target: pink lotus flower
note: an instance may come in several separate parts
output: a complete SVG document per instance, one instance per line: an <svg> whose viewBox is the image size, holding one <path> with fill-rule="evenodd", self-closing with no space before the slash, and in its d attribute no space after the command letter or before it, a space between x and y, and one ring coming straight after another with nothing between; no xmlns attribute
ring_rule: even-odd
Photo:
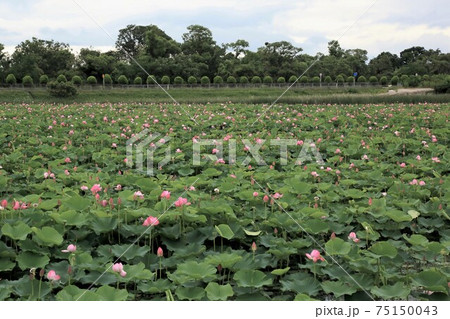
<svg viewBox="0 0 450 319"><path fill-rule="evenodd" d="M44 174L43 174L45 179L47 179L49 177L49 173L48 172L44 172Z"/></svg>
<svg viewBox="0 0 450 319"><path fill-rule="evenodd" d="M94 195L98 193L98 192L102 190L102 186L101 188L100 184L94 184L91 189L91 191Z"/></svg>
<svg viewBox="0 0 450 319"><path fill-rule="evenodd" d="M403 168L407 166L406 165L405 163L401 163L400 166L401 167Z"/></svg>
<svg viewBox="0 0 450 319"><path fill-rule="evenodd" d="M340 170L336 170L336 174L338 175L342 172Z"/></svg>
<svg viewBox="0 0 450 319"><path fill-rule="evenodd" d="M175 206L178 207L184 206L184 205L188 206L192 203L188 202L187 198L185 198L179 197L175 202Z"/></svg>
<svg viewBox="0 0 450 319"><path fill-rule="evenodd" d="M219 152L219 150L215 148L212 150L212 154L220 153Z"/></svg>
<svg viewBox="0 0 450 319"><path fill-rule="evenodd" d="M190 191L195 191L196 190L194 186L191 185L189 188Z"/></svg>
<svg viewBox="0 0 450 319"><path fill-rule="evenodd" d="M61 251L65 253L71 252L69 253L73 253L75 252L77 248L76 245L71 244L69 245L68 245L67 249Z"/></svg>
<svg viewBox="0 0 450 319"><path fill-rule="evenodd" d="M0 206L4 208L6 208L8 204L7 200L5 199L1 201Z"/></svg>
<svg viewBox="0 0 450 319"><path fill-rule="evenodd" d="M127 273L123 270L123 266L122 263L116 263L112 266L112 270L115 272L119 273L121 277L125 277Z"/></svg>
<svg viewBox="0 0 450 319"><path fill-rule="evenodd" d="M232 174L228 175L232 178L236 178L236 175Z"/></svg>
<svg viewBox="0 0 450 319"><path fill-rule="evenodd" d="M157 252L157 256L159 257L163 257L163 249L160 247L158 247Z"/></svg>
<svg viewBox="0 0 450 319"><path fill-rule="evenodd" d="M362 159L364 160L368 160L368 156L366 155L367 154L363 155Z"/></svg>
<svg viewBox="0 0 450 319"><path fill-rule="evenodd" d="M418 183L419 182L415 179L414 179L408 184L413 185L417 185Z"/></svg>
<svg viewBox="0 0 450 319"><path fill-rule="evenodd" d="M253 192L253 196L255 197L259 196L259 193L257 192Z"/></svg>
<svg viewBox="0 0 450 319"><path fill-rule="evenodd" d="M68 157L67 158L66 157L64 161L66 162L64 163L70 163L71 161L72 160Z"/></svg>
<svg viewBox="0 0 450 319"><path fill-rule="evenodd" d="M50 270L47 275L47 279L52 280L50 281L55 281L60 280L60 276L56 274L57 273L53 270Z"/></svg>
<svg viewBox="0 0 450 319"><path fill-rule="evenodd" d="M269 197L266 195L264 195L263 200L266 204L269 200Z"/></svg>
<svg viewBox="0 0 450 319"><path fill-rule="evenodd" d="M13 208L13 210L17 210L21 208L19 207L21 207L19 202L18 201L14 201Z"/></svg>
<svg viewBox="0 0 450 319"><path fill-rule="evenodd" d="M171 194L170 192L165 190L165 191L162 192L160 196L162 198L164 198L168 200L170 199L170 194Z"/></svg>
<svg viewBox="0 0 450 319"><path fill-rule="evenodd" d="M116 191L118 191L122 190L122 188L121 184L117 184L115 188Z"/></svg>
<svg viewBox="0 0 450 319"><path fill-rule="evenodd" d="M141 191L136 191L135 193L134 191L133 199L136 200L137 198L142 199L144 199L144 196Z"/></svg>
<svg viewBox="0 0 450 319"><path fill-rule="evenodd" d="M348 239L352 240L353 242L357 243L361 240L359 239L358 239L356 234L355 232L351 232L348 237Z"/></svg>
<svg viewBox="0 0 450 319"><path fill-rule="evenodd" d="M313 250L310 254L306 253L306 257L309 259L313 260L314 264L315 263L319 260L324 261L326 260L323 258L318 250Z"/></svg>
<svg viewBox="0 0 450 319"><path fill-rule="evenodd" d="M421 186L423 186L427 184L423 181L420 181L419 184Z"/></svg>
<svg viewBox="0 0 450 319"><path fill-rule="evenodd" d="M257 247L255 242L253 242L251 246L251 249L254 253L257 249Z"/></svg>
<svg viewBox="0 0 450 319"><path fill-rule="evenodd" d="M437 142L437 139L435 135L432 135L432 142L435 143Z"/></svg>
<svg viewBox="0 0 450 319"><path fill-rule="evenodd" d="M369 206L371 206L373 201L372 198L369 198L368 203Z"/></svg>
<svg viewBox="0 0 450 319"><path fill-rule="evenodd" d="M305 143L301 140L298 140L296 144L300 146L301 146Z"/></svg>
<svg viewBox="0 0 450 319"><path fill-rule="evenodd" d="M420 161L421 160L421 156L419 154L418 156L417 154L416 159Z"/></svg>
<svg viewBox="0 0 450 319"><path fill-rule="evenodd" d="M112 143L112 148L117 148L117 144L116 143Z"/></svg>
<svg viewBox="0 0 450 319"><path fill-rule="evenodd" d="M157 226L159 223L159 221L157 217L149 216L149 217L145 219L144 223L142 225L147 227L152 226Z"/></svg>
<svg viewBox="0 0 450 319"><path fill-rule="evenodd" d="M282 197L283 197L283 195L277 192L272 196L274 199L278 199Z"/></svg>
<svg viewBox="0 0 450 319"><path fill-rule="evenodd" d="M314 172L311 172L311 175L314 177L319 177L319 175L316 171L312 171Z"/></svg>
<svg viewBox="0 0 450 319"><path fill-rule="evenodd" d="M440 163L440 161L438 157L432 157L432 161L435 163Z"/></svg>

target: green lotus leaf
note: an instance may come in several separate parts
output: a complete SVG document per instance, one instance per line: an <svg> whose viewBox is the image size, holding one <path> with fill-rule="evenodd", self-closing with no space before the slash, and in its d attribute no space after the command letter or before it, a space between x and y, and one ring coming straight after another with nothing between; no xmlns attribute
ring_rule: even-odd
<svg viewBox="0 0 450 319"><path fill-rule="evenodd" d="M204 290L205 290L207 294L207 298L210 300L227 300L228 298L233 296L234 294L233 290L230 284L222 285L220 285L214 282L210 282Z"/></svg>

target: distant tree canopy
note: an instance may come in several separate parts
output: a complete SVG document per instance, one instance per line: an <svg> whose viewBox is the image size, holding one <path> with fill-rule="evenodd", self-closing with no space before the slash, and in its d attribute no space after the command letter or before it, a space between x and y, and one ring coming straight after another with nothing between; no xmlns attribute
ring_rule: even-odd
<svg viewBox="0 0 450 319"><path fill-rule="evenodd" d="M160 80L163 76L171 82L189 83L200 82L204 76L214 83L239 83L256 81L260 79L262 83L283 83L283 79L288 82L304 73L306 81L316 83L322 73L322 81L327 83L341 77L345 80L357 73L356 81L361 75L367 79L374 75L382 83L391 83L391 78L396 76L399 80L402 75L411 76L450 74L450 54L418 46L405 49L399 55L384 51L369 61L367 51L359 48L345 50L336 39L328 43L328 54L319 57L304 54L302 49L287 41L267 42L255 51L248 50L249 44L244 38L218 46L210 29L200 25L191 25L183 35L181 44L155 25L146 26L130 24L119 31L115 50L103 53L91 48L82 48L76 56L67 44L53 41L34 38L20 43L10 57L0 43L0 83L4 83L8 74L13 74L19 82L29 75L35 84L40 83L43 75L47 75L47 81L53 81L60 74L70 79L78 75L86 84L86 79L92 75L99 83L103 83L102 75L108 74L108 79L115 83L123 83L125 79L133 83L135 78L148 79L149 73ZM415 82L409 78L408 83Z"/></svg>

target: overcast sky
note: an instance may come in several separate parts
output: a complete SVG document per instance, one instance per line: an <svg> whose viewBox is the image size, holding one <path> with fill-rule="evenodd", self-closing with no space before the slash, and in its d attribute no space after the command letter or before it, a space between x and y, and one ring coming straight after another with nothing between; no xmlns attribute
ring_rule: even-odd
<svg viewBox="0 0 450 319"><path fill-rule="evenodd" d="M370 58L383 51L397 53L412 46L420 46L450 52L450 6L447 0L312 0L307 1L245 0L216 1L212 0L125 0L119 1L91 0L0 0L0 43L4 44L10 53L20 41L35 37L69 43L75 51L82 47L92 47L104 50L113 48L119 30L129 24L137 24L142 25L155 24L176 40L181 42L181 36L190 24L199 24L209 28L218 44L244 39L248 41L252 50L264 45L264 42L286 40L303 49L305 53L312 54L326 51L328 41L338 39L344 49L359 48L368 50ZM101 28L90 18L88 14L99 24Z"/></svg>

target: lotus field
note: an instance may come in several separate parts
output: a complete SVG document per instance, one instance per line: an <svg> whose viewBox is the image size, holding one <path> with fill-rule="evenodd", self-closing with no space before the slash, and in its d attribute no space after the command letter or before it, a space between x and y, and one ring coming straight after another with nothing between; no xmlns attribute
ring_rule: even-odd
<svg viewBox="0 0 450 319"><path fill-rule="evenodd" d="M450 193L449 164L449 104L331 105L251 105L225 103L186 105L158 104L104 104L40 105L6 104L0 105L0 300L448 300L450 275L449 254L450 244L449 209Z"/></svg>

